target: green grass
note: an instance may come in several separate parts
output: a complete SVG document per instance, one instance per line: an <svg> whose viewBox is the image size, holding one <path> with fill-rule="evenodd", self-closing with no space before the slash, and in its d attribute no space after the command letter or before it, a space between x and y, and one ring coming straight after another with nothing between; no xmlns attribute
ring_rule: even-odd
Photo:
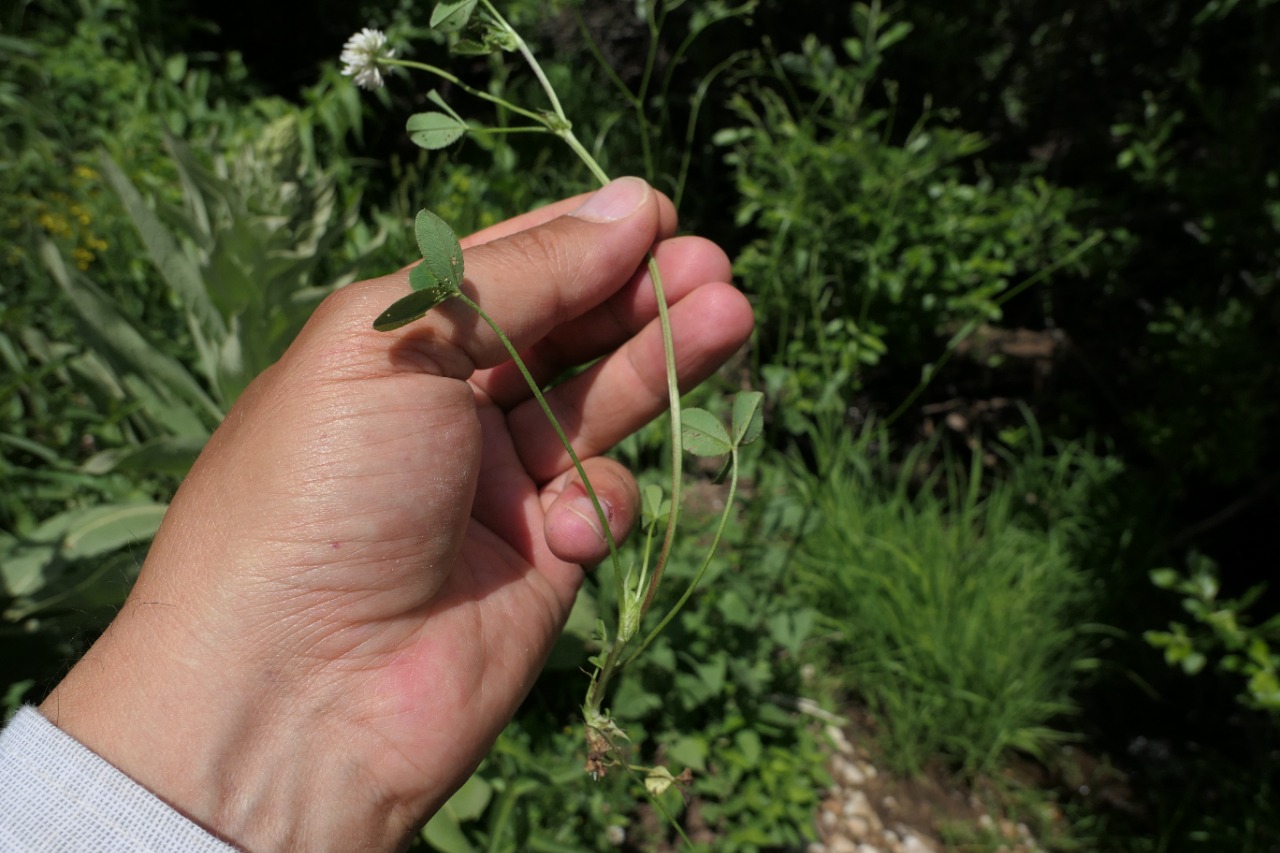
<svg viewBox="0 0 1280 853"><path fill-rule="evenodd" d="M811 482L817 525L803 542L800 579L824 617L831 658L850 686L879 717L890 761L905 772L918 772L931 758L940 757L964 773L991 772L1010 748L1036 755L1064 737L1051 724L1072 709L1070 694L1088 660L1086 637L1079 622L1088 588L1063 536L1019 518L1028 493L1013 488L1009 479L985 478L979 462L966 471L950 460L927 472L927 455L919 449L909 454L898 475L890 477L885 455L867 462L857 455L866 442L848 442Z"/></svg>

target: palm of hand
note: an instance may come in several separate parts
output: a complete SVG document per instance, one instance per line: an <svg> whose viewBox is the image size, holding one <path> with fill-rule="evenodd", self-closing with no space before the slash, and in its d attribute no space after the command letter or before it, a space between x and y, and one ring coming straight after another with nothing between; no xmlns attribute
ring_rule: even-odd
<svg viewBox="0 0 1280 853"><path fill-rule="evenodd" d="M247 849L394 847L467 776L527 692L568 613L587 562L603 559L607 550L582 507L566 455L491 334L449 306L416 325L385 336L368 328L372 318L406 291L404 273L346 288L325 302L284 357L243 394L181 487L122 614L40 708L73 736L193 818ZM664 271L682 382L698 383L739 347L751 329L750 307L730 285L724 253L698 238L664 239L675 229L671 205L645 188L631 213L606 225L565 215L579 199L504 224L471 244L508 236L467 253L477 301L496 317L541 380L598 357L593 367L555 389L551 400L610 514L614 536L625 534L636 505L635 484L617 464L595 457L664 408L665 376L653 294L639 266L651 245Z"/></svg>

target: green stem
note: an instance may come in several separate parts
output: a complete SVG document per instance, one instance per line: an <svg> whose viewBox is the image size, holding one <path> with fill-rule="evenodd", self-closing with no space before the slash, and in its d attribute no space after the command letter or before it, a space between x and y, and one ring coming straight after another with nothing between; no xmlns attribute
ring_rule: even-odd
<svg viewBox="0 0 1280 853"><path fill-rule="evenodd" d="M736 496L739 475L738 462L738 449L736 445L731 451L731 468L729 492L711 544L700 568L678 601L663 617L661 621L645 638L638 649L621 662L621 666L625 667L647 650L647 649L685 605L699 585L707 570L717 550L731 514Z"/></svg>
<svg viewBox="0 0 1280 853"><path fill-rule="evenodd" d="M425 71L457 86L464 91L473 96L500 106L511 111L537 121L544 126L548 126L545 117L537 113L520 107L498 96L471 86L449 72L439 67L416 61L395 58L379 60L383 64L400 66Z"/></svg>
<svg viewBox="0 0 1280 853"><path fill-rule="evenodd" d="M662 547L642 606L641 615L648 612L656 595L666 564L670 557L678 524L683 471L683 452L680 417L680 397L671 324L660 271L651 251L646 259L656 300L663 340L669 402L669 414L672 439L671 484L671 510ZM480 1L498 25L508 32L538 81L561 124L555 131L578 156L603 186L611 180L596 160L577 138L558 98L542 68L525 41L497 11L489 0Z"/></svg>
<svg viewBox="0 0 1280 853"><path fill-rule="evenodd" d="M673 338L670 319L661 277L655 257L650 253L648 257L648 266L655 295L663 337L664 357L667 376L672 453L671 458L671 508L668 519L665 536L642 609L642 617L650 609L671 553L679 518L682 493L683 463L683 447L681 427L681 406Z"/></svg>
<svg viewBox="0 0 1280 853"><path fill-rule="evenodd" d="M512 36L515 41L518 50L537 78L557 117L568 124L568 119L554 90L544 72L521 35L505 20L489 0L481 0L482 4L495 21Z"/></svg>
<svg viewBox="0 0 1280 853"><path fill-rule="evenodd" d="M575 450L545 398L538 383L530 372L513 344L491 316L462 291L457 291L457 297L477 314L495 333L517 367L570 458L594 507L608 546L615 574L621 577L621 569L617 546L611 530L608 518Z"/></svg>
<svg viewBox="0 0 1280 853"><path fill-rule="evenodd" d="M615 640L610 646L604 662L593 676L584 705L590 713L599 714L608 685L617 666L619 658L623 649L623 644Z"/></svg>
<svg viewBox="0 0 1280 853"><path fill-rule="evenodd" d="M654 600L666 565L670 558L679 520L683 470L683 446L681 434L681 403L671 322L660 271L654 254L649 251L646 261L656 301L663 342L671 436L671 507L663 541L653 572L648 582L640 616L648 612ZM434 66L407 60L386 60L391 64L424 70L454 84L470 94L535 120L562 138L602 185L610 183L610 177L577 138L560 101L543 69L522 37L501 15L489 0L479 0L482 6L495 23L510 35L546 95L556 119L520 108L502 98L469 86L454 75ZM606 516L581 463L537 385L513 346L497 324L472 300L463 294L459 297L480 315L500 339L521 372L569 455L593 503L608 541L618 589L620 606L626 602L619 555ZM605 660L593 678L586 704L591 711L598 711L609 681L617 665L624 644L616 641L611 644ZM677 606L682 606L691 594L690 588ZM651 634L644 645L648 645L655 635Z"/></svg>

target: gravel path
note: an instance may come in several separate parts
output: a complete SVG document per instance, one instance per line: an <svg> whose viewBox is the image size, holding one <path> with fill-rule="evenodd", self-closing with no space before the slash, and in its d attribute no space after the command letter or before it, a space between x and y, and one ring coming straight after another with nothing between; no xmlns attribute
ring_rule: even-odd
<svg viewBox="0 0 1280 853"><path fill-rule="evenodd" d="M965 844L965 849L979 849L1010 853L1044 853L1027 825L992 815L977 797L943 787L930 779L903 780L878 770L868 752L856 746L847 729L831 723L825 727L831 754L827 764L832 780L815 820L819 840L808 846L807 853L940 853L951 848L939 838L938 828L944 825L978 842L974 845Z"/></svg>

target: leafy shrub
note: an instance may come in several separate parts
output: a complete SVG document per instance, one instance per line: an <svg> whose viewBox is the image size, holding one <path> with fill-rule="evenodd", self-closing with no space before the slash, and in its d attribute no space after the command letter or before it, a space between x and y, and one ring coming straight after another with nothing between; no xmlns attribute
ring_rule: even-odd
<svg viewBox="0 0 1280 853"><path fill-rule="evenodd" d="M1163 650L1166 663L1180 667L1187 675L1197 675L1214 659L1216 668L1244 679L1245 687L1238 700L1245 706L1280 716L1280 613L1259 624L1252 624L1246 611L1260 598L1266 587L1257 585L1238 598L1222 598L1216 565L1204 555L1192 553L1187 574L1168 568L1154 571L1151 576L1154 586L1182 595L1182 607L1192 619L1192 623L1173 622L1167 631L1147 631L1144 636L1150 644Z"/></svg>
<svg viewBox="0 0 1280 853"><path fill-rule="evenodd" d="M1069 221L1074 195L1029 174L1004 185L971 159L984 148L982 137L947 126L948 114L926 105L905 133L895 126L899 110L893 83L880 79L882 55L910 34L910 26L874 4L853 6L856 36L842 42L843 57L816 36L806 39L802 53L781 56L777 81L732 101L742 124L717 136L729 149L739 195L737 223L752 226L760 233L743 251L736 266L759 308L762 371L791 431L800 431L805 417L820 411L843 413L847 397L863 385L864 372L893 358L893 363L920 368L980 322L1000 320L1004 301L1054 268L1077 262L1083 236Z"/></svg>
<svg viewBox="0 0 1280 853"><path fill-rule="evenodd" d="M170 492L242 386L279 354L325 289L354 277L350 268L379 248L384 232L355 222L360 188L338 180L353 173L344 159L337 168L319 165L361 121L356 93L325 81L311 90L305 109L276 100L254 100L248 86L237 103L226 98L244 78L231 57L229 74L218 76L179 55L164 61L139 47L132 0L85 1L78 17L45 10L25 23L30 33L0 42L18 61L5 64L0 91L11 110L1 132L20 157L0 171L0 213L16 229L0 293L0 357L7 367L0 417L0 470L12 486L0 500L0 608L6 642L32 645L41 651L7 659L0 680L38 674L45 656L64 661L107 622L126 593ZM195 144L165 147L169 130L185 133ZM110 152L125 153L128 173L116 166Z"/></svg>

